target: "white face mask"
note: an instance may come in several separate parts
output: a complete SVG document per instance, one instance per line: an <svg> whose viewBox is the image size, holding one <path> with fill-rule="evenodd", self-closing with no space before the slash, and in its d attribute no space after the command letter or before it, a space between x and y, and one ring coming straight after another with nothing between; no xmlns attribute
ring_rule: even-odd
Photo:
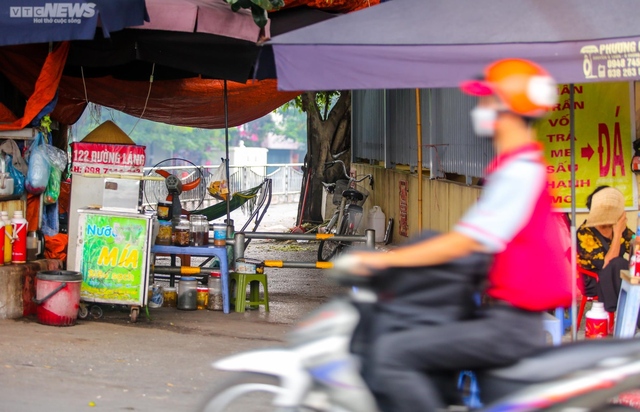
<svg viewBox="0 0 640 412"><path fill-rule="evenodd" d="M495 125L497 117L497 110L491 108L481 107L474 107L470 113L473 127L474 131L478 136L483 137L493 137L495 130Z"/></svg>

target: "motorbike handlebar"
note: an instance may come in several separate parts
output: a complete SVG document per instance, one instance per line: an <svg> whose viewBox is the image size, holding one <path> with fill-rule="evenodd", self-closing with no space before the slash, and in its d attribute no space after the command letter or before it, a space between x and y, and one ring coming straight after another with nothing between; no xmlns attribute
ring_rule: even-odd
<svg viewBox="0 0 640 412"><path fill-rule="evenodd" d="M360 260L352 255L347 254L341 256L334 260L332 269L327 272L327 277L332 281L342 286L353 286L362 287L370 285L372 280L372 276L362 276L353 274L352 268L356 265L361 264Z"/></svg>

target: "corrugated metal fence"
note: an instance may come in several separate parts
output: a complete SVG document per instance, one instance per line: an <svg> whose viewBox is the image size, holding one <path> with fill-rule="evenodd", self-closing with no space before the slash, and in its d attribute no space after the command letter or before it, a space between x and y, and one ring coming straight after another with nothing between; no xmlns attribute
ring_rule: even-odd
<svg viewBox="0 0 640 412"><path fill-rule="evenodd" d="M431 170L431 177L441 177L446 173L453 173L473 177L481 177L486 165L493 155L493 150L490 139L478 138L473 132L468 111L477 103L475 98L462 94L458 89L421 89L421 115L423 143L423 167ZM391 168L397 165L417 166L416 111L415 90L363 90L353 91L353 123L352 150L354 159L375 162L383 162L386 167Z"/></svg>

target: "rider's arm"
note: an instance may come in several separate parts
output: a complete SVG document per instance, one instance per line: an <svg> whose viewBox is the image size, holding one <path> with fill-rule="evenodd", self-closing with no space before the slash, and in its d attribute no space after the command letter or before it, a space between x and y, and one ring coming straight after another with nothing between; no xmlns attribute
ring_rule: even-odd
<svg viewBox="0 0 640 412"><path fill-rule="evenodd" d="M441 264L476 251L495 253L501 252L529 220L539 196L546 183L546 170L540 163L521 159L512 161L493 174L487 183L479 200L467 213L455 227L453 231L412 245L399 248L390 253L380 254L359 254L363 265L374 270L389 267L408 267ZM364 269L359 271L364 274L368 270Z"/></svg>
<svg viewBox="0 0 640 412"><path fill-rule="evenodd" d="M464 234L453 231L414 244L393 250L388 253L367 253L365 265L371 268L400 267L408 267L438 265L466 255L476 251L486 251L485 247L474 239Z"/></svg>

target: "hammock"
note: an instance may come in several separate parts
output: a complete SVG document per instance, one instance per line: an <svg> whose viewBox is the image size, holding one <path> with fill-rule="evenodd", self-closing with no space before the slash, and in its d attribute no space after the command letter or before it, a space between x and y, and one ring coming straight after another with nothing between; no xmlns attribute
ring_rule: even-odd
<svg viewBox="0 0 640 412"><path fill-rule="evenodd" d="M258 192L265 186L266 180L257 186L243 191L235 192L229 202L230 212L240 207L249 209L249 213L252 213L256 203ZM209 221L217 219L226 216L227 210L227 206L226 202L221 202L203 209L191 211L190 214L198 214L206 216Z"/></svg>

